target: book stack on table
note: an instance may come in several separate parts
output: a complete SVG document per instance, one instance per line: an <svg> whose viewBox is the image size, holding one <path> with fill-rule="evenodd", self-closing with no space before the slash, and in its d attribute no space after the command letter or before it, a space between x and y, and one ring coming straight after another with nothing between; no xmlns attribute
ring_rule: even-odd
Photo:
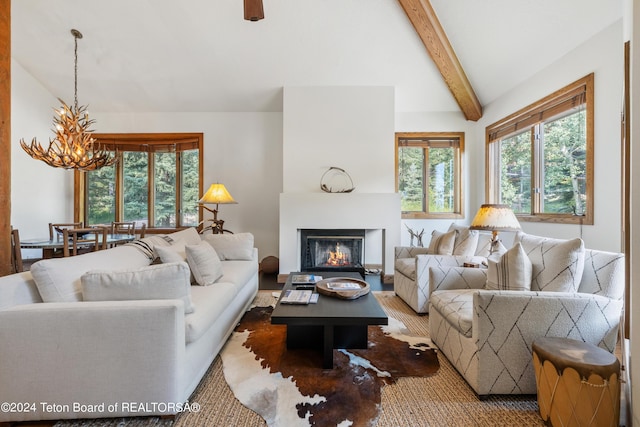
<svg viewBox="0 0 640 427"><path fill-rule="evenodd" d="M322 276L315 275L311 274L294 274L291 279L291 283L295 286L300 285L305 285L314 284L319 281L322 280Z"/></svg>
<svg viewBox="0 0 640 427"><path fill-rule="evenodd" d="M303 290L293 289L291 290L286 290L280 301L283 304L300 304L304 305L312 303L316 303L319 295L311 290Z"/></svg>

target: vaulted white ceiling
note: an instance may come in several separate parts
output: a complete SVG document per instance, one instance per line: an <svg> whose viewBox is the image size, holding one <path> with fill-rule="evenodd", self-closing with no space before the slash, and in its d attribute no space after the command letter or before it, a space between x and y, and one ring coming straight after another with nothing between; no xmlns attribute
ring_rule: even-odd
<svg viewBox="0 0 640 427"><path fill-rule="evenodd" d="M79 67L79 103L88 105L92 111L115 112L233 112L282 111L282 86L368 85L395 86L397 112L459 111L458 106L397 0L264 0L265 19L257 22L243 20L243 0L12 0L12 57L54 95L69 102L73 102L73 27L85 35L78 43ZM486 105L622 17L622 0L430 0L481 104Z"/></svg>

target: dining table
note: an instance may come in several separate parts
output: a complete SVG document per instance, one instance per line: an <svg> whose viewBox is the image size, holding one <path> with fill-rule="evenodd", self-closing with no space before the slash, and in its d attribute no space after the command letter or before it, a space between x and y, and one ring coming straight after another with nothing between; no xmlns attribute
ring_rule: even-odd
<svg viewBox="0 0 640 427"><path fill-rule="evenodd" d="M42 249L42 258L52 258L57 251L62 251L64 247L64 242L62 236L55 236L52 240L48 237L27 239L19 241L21 249ZM125 234L108 234L104 235L100 234L98 240L101 247L105 235L106 238L107 247L129 242L135 239L135 235ZM91 243L83 243L82 247L90 247L94 245Z"/></svg>

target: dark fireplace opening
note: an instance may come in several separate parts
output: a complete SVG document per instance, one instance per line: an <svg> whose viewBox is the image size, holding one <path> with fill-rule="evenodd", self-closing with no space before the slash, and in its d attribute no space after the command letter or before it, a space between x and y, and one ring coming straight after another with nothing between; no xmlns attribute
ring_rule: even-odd
<svg viewBox="0 0 640 427"><path fill-rule="evenodd" d="M358 272L364 277L365 272L364 265L364 246L365 230L349 229L301 229L301 271L339 271Z"/></svg>

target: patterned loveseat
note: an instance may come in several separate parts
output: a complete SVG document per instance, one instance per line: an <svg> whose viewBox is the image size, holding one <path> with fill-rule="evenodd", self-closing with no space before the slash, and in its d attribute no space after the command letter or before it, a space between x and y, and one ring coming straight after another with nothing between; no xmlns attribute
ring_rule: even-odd
<svg viewBox="0 0 640 427"><path fill-rule="evenodd" d="M429 280L431 289L429 318L431 339L480 397L492 394L535 394L536 388L532 359L531 346L534 339L544 336L566 337L594 344L611 352L615 349L624 296L624 254L585 249L581 240L577 258L563 266L561 261L568 259L562 248L568 241L517 234L515 244L520 245L531 261L531 290L486 290L487 270L455 267L430 269ZM562 278L571 283L571 289L563 291L554 290L554 278Z"/></svg>

